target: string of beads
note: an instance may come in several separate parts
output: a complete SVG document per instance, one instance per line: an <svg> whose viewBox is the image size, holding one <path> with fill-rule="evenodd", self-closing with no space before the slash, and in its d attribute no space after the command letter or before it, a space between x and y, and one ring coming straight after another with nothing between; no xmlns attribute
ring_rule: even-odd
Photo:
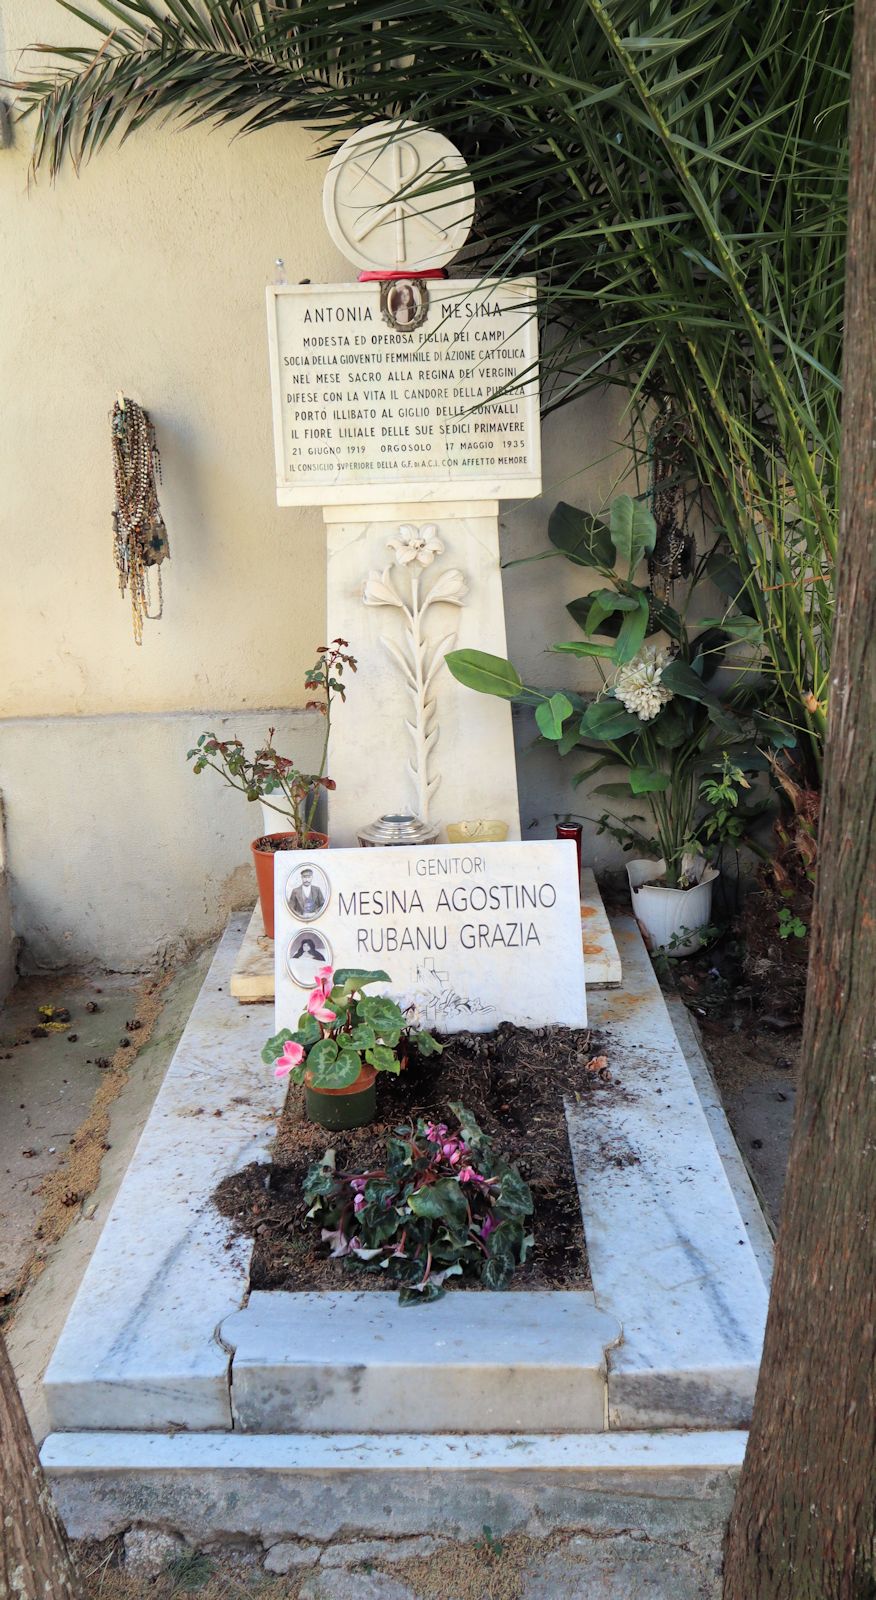
<svg viewBox="0 0 876 1600"><path fill-rule="evenodd" d="M144 409L129 398L120 396L114 404L112 415L112 443L115 502L112 521L115 559L121 593L130 592L134 638L141 645L144 619L157 620L163 612L161 564L169 555L168 538L158 499L158 485L161 481L160 458L153 425ZM157 609L153 609L148 569L157 567Z"/></svg>

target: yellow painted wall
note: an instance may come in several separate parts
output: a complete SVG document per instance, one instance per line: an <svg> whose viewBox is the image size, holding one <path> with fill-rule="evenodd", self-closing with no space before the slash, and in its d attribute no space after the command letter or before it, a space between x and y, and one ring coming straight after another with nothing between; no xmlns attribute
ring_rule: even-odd
<svg viewBox="0 0 876 1600"><path fill-rule="evenodd" d="M195 789L184 755L200 728L217 727L251 742L275 722L282 748L307 768L313 736L302 677L324 635L325 538L320 511L276 507L264 293L280 254L290 280L349 281L356 272L332 247L322 221L323 164L311 134L291 124L235 141L226 132L154 126L100 153L81 173L28 182L31 130L25 123L0 160L0 789L6 816L13 922L30 969L72 963L144 967L220 930L230 910L254 896L247 844L256 829L251 808L217 783ZM118 594L111 535L112 483L109 415L118 388L144 404L156 425L164 469L162 501L170 538L163 621L146 625L143 648L133 644L129 606ZM598 511L629 467L620 390L609 390L552 416L543 430L544 491L539 500L501 506L502 549L507 561L545 548L548 512L559 497ZM527 681L592 689L598 682L595 666L547 653L549 642L571 635L565 603L590 588L595 576L557 560L507 568L504 583L509 652ZM534 746L529 717L516 729L523 836L552 836L555 814L578 809L582 797L552 750ZM30 41L82 42L86 29L52 0L0 0L0 72L13 77ZM62 873L45 846L61 823L66 831ZM617 851L604 839L589 841L589 858L598 864Z"/></svg>
<svg viewBox="0 0 876 1600"><path fill-rule="evenodd" d="M30 126L18 126L15 149L0 152L0 363L4 396L0 412L0 717L302 705L302 676L322 635L325 606L324 535L319 511L276 507L263 291L281 255L290 280L345 281L356 273L331 245L321 217L324 168L311 133L292 124L233 141L227 132L154 125L99 154L78 177L68 167L53 186L44 174L28 187ZM118 594L112 555L109 411L120 387L146 407L156 424L164 471L162 502L170 538L163 621L146 626L144 646L133 647L129 610ZM542 547L548 509L560 496L597 509L609 497L623 463L621 397L612 390L553 418L544 435L545 493L539 502L503 506L506 554L513 557ZM552 564L508 575L509 649L522 666L557 675L543 648L569 629L562 603L581 591L581 573ZM52 0L0 0L0 45L4 73L17 71L21 49L34 38L82 41L86 30Z"/></svg>
<svg viewBox="0 0 876 1600"><path fill-rule="evenodd" d="M355 275L329 242L320 214L324 164L313 160L313 136L292 125L233 142L225 132L153 127L99 156L77 177L67 169L53 186L44 174L28 192L29 126L22 125L13 150L0 151L0 373L0 513L2 612L0 631L0 716L302 703L301 677L321 639L324 609L324 539L319 511L279 509L275 503L263 288L283 255L290 279L343 280ZM158 431L164 470L163 503L173 557L165 570L165 621L147 626L143 649L134 648L128 611L118 594L112 557L112 485L108 414L119 387L148 408ZM15 70L21 46L34 39L82 38L85 30L51 0L1 0L3 71Z"/></svg>

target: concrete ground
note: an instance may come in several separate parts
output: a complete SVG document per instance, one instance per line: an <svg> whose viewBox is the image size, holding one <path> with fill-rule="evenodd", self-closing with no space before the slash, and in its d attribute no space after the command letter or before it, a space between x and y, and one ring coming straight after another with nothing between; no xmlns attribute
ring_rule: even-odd
<svg viewBox="0 0 876 1600"><path fill-rule="evenodd" d="M0 1207L0 1302L8 1302L32 1253L37 1225L43 1208L41 1187L46 1177L60 1168L73 1136L89 1112L106 1067L126 1033L126 1023L136 1011L140 978L109 974L98 980L75 978L31 978L20 981L0 1015L0 1171L4 1176ZM47 1028L40 1007L68 1011L70 1020L58 1027L53 1023Z"/></svg>
<svg viewBox="0 0 876 1600"><path fill-rule="evenodd" d="M747 1030L735 1029L731 1023L712 1024L709 1028L692 1013L694 1023L699 1023L701 1045L708 1058L734 1136L774 1233L778 1227L796 1103L796 1081L800 1044L800 1029L777 1035L755 1022Z"/></svg>
<svg viewBox="0 0 876 1600"><path fill-rule="evenodd" d="M142 979L109 975L100 978L28 979L19 984L0 1013L0 1111L0 1169L6 1173L0 1215L0 1256L7 1311L3 1329L35 1436L40 1442L47 1432L41 1390L42 1375L203 979L213 953L208 948L176 971L161 994L160 1010L148 1041L138 1048L138 1029L125 1033L124 1025L142 997ZM129 1038L127 1074L108 1110L109 1124L96 1187L73 1208L73 1221L58 1241L45 1247L33 1236L43 1207L38 1180L53 1178L90 1110L107 1069L96 1065L96 1058L117 1061L122 1038ZM17 1044L39 1021L34 1008L47 1002L67 1007L72 1017L65 1031ZM18 1280L34 1249L38 1252L20 1297L15 1295ZM102 1009L91 1014L85 1007L95 1001ZM80 1036L70 1043L69 1032Z"/></svg>
<svg viewBox="0 0 876 1600"><path fill-rule="evenodd" d="M633 1530L619 1534L555 1535L540 1540L516 1536L503 1540L488 1530L483 1539L465 1545L430 1538L353 1542L320 1547L301 1545L294 1549L294 1560L269 1557L264 1568L250 1552L173 1552L165 1535L167 1567L154 1576L156 1548L149 1535L134 1534L129 1564L119 1563L120 1550L94 1546L81 1554L87 1600L137 1600L148 1592L152 1600L175 1600L183 1594L201 1594L201 1600L720 1600L719 1537L649 1539Z"/></svg>
<svg viewBox="0 0 876 1600"><path fill-rule="evenodd" d="M155 1005L151 1031L127 1028L142 1006L150 981L127 977L28 979L19 985L0 1014L0 1168L4 1175L0 1228L0 1316L35 1436L40 1440L46 1431L40 1379L212 956L209 948L174 972ZM180 1552L162 1577L119 1562L120 1549L80 1552L90 1600L130 1600L148 1593L153 1600L199 1591L209 1600L425 1600L719 1600L721 1529L649 1537L634 1526L619 1534L556 1535L544 1541L502 1539L500 1529L486 1534L481 1545L459 1546L441 1540L441 1506L435 1508L436 1550L428 1559L378 1552L343 1545L322 1550L278 1575L223 1551L196 1557ZM109 1121L94 1189L70 1206L71 1221L54 1243L34 1236L45 1216L44 1179L57 1190L61 1167L118 1062L122 1062L118 1090L107 1109ZM779 1136L763 1144L769 1169L761 1188L779 1194L787 1143ZM37 1008L47 1004L69 1009L71 1019L59 1031L32 1035L42 1024Z"/></svg>
<svg viewBox="0 0 876 1600"><path fill-rule="evenodd" d="M796 1086L793 1080L789 1057L785 1069L775 1068L732 1085L724 1081L720 1086L731 1127L774 1229L778 1227L796 1103Z"/></svg>

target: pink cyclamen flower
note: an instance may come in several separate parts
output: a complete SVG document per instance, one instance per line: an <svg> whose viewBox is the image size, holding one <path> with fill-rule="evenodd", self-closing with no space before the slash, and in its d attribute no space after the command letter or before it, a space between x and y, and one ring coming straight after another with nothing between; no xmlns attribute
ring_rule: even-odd
<svg viewBox="0 0 876 1600"><path fill-rule="evenodd" d="M498 1224L492 1216L487 1216L484 1221L481 1228L481 1236L484 1240L488 1239L492 1232L497 1228Z"/></svg>
<svg viewBox="0 0 876 1600"><path fill-rule="evenodd" d="M301 1064L305 1054L303 1046L299 1043L290 1040L285 1043L282 1053L275 1064L275 1077L279 1079L287 1075L291 1069Z"/></svg>
<svg viewBox="0 0 876 1600"><path fill-rule="evenodd" d="M441 1143L443 1139L447 1136L448 1130L447 1125L443 1124L436 1124L431 1122L426 1125L426 1138L435 1143Z"/></svg>
<svg viewBox="0 0 876 1600"><path fill-rule="evenodd" d="M337 1013L325 1005L326 994L318 985L310 994L306 1006L307 1012L319 1022L329 1024L337 1021Z"/></svg>
<svg viewBox="0 0 876 1600"><path fill-rule="evenodd" d="M364 1194L360 1193L356 1193L354 1200L354 1212L358 1213L363 1210L366 1204L366 1200Z"/></svg>
<svg viewBox="0 0 876 1600"><path fill-rule="evenodd" d="M459 1183L476 1182L485 1182L485 1178L469 1165L467 1165L459 1169L457 1176Z"/></svg>
<svg viewBox="0 0 876 1600"><path fill-rule="evenodd" d="M318 969L316 976L317 980L323 982L327 993L331 989L333 977L333 969L329 964Z"/></svg>

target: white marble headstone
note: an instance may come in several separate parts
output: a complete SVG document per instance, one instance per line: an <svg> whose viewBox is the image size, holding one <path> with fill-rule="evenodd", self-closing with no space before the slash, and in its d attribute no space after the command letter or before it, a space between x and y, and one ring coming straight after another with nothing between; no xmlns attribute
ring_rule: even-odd
<svg viewBox="0 0 876 1600"><path fill-rule="evenodd" d="M521 498L536 496L541 488L537 323L534 313L536 286L532 278L500 282L484 279L429 281L416 290L427 303L426 320L400 332L387 321L379 282L323 285L268 285L267 300L278 504L282 505L387 503L401 500Z"/></svg>
<svg viewBox="0 0 876 1600"><path fill-rule="evenodd" d="M422 1026L439 1031L489 1031L505 1020L529 1027L551 1025L582 1026L587 1022L576 851L572 840L485 844L473 848L449 845L284 853L275 860L276 1027L296 1027L318 968L324 965L386 970L392 981L369 992L388 992Z"/></svg>

